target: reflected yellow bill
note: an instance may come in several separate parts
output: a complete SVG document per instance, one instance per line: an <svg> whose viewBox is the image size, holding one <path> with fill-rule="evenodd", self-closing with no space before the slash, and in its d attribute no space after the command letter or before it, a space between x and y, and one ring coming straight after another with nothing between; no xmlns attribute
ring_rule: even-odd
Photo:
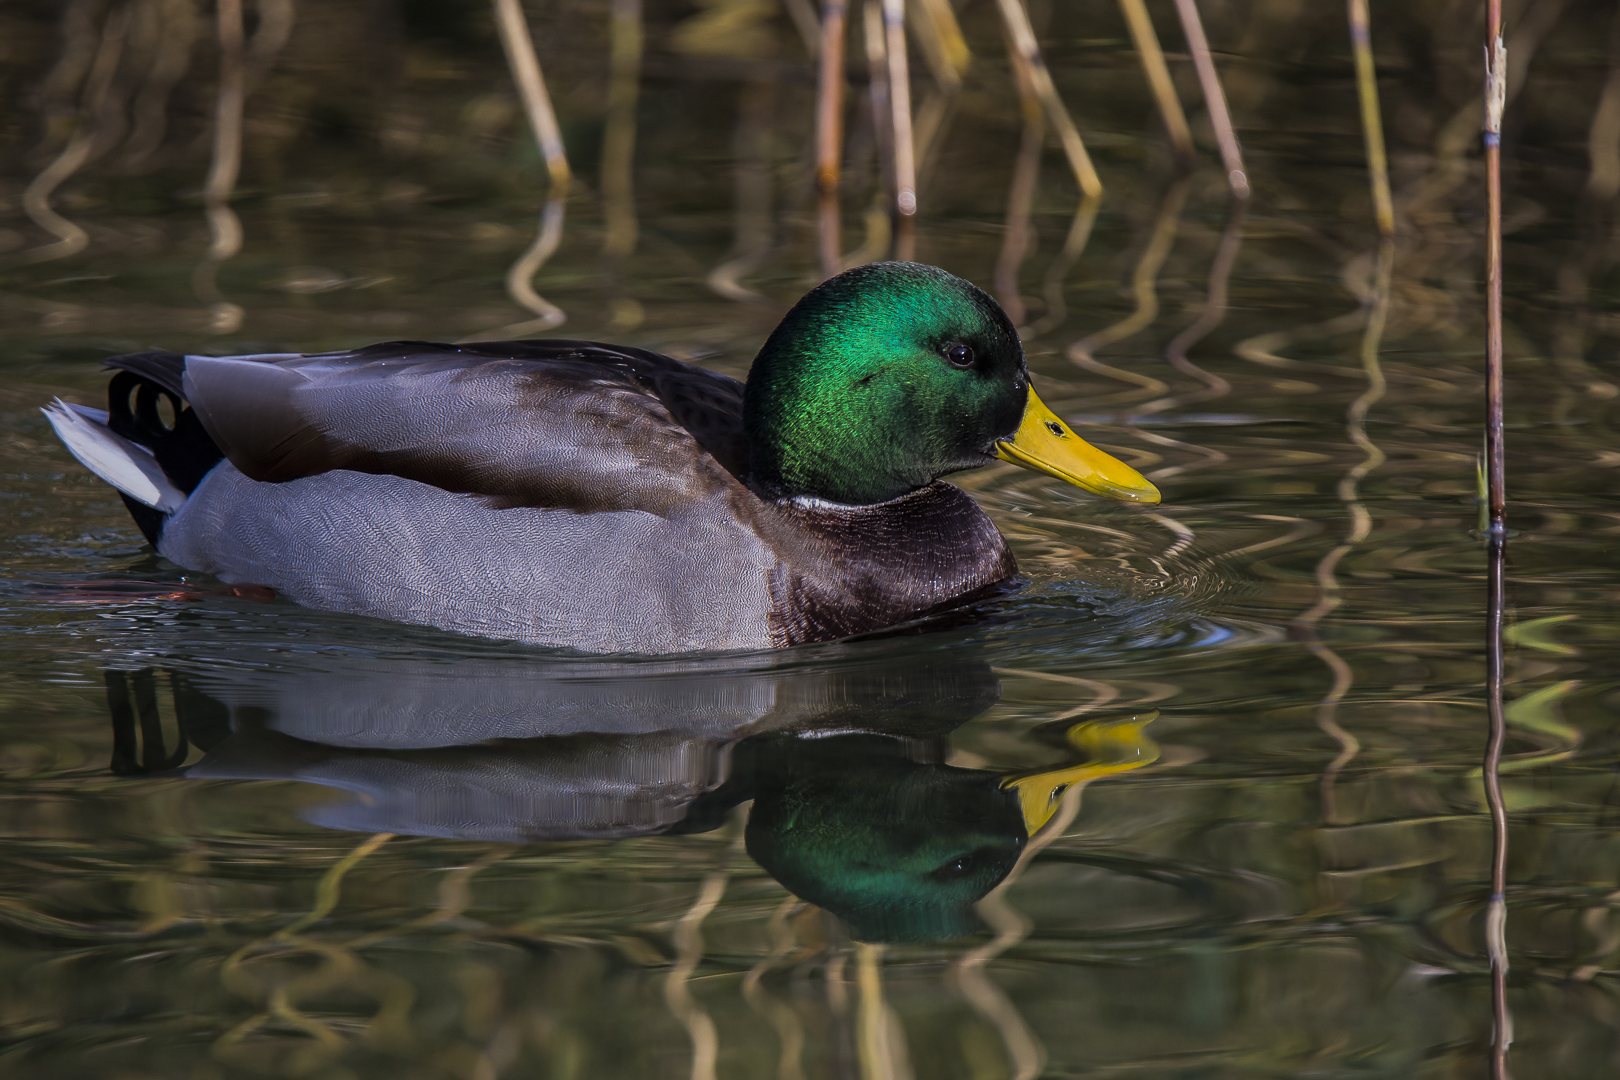
<svg viewBox="0 0 1620 1080"><path fill-rule="evenodd" d="M1063 794L1075 788L1081 788L1095 780L1140 768L1159 760L1159 746L1143 730L1160 715L1154 710L1119 720L1078 722L1066 732L1066 738L1071 747L1087 755L1088 762L1008 777L1001 785L1017 793L1028 836L1032 837L1057 813Z"/></svg>

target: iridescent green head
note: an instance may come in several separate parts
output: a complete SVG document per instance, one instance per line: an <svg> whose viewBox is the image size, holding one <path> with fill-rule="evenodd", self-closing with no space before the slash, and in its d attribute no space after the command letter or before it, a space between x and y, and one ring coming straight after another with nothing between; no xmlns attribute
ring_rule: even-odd
<svg viewBox="0 0 1620 1080"><path fill-rule="evenodd" d="M887 500L927 485L943 474L987 464L996 441L1017 429L1027 396L1028 378L1021 345L1012 324L994 301L975 286L933 266L890 261L861 266L831 278L800 300L773 332L755 360L746 388L745 427L751 446L752 479L764 493L778 497L810 496L844 504L868 504Z"/></svg>
<svg viewBox="0 0 1620 1080"><path fill-rule="evenodd" d="M866 505L896 498L952 472L983 466L998 457L1047 472L1112 497L1157 502L1157 491L1132 470L1083 442L1044 407L1031 391L1022 346L1011 322L992 298L970 283L934 266L888 261L861 266L831 278L802 298L770 335L755 360L746 387L744 425L750 448L750 480L758 491L771 498L811 497L841 504Z"/></svg>

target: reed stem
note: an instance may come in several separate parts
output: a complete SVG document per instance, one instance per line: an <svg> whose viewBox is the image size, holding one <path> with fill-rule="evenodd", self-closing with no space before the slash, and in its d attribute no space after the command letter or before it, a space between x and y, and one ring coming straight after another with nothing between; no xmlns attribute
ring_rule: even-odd
<svg viewBox="0 0 1620 1080"><path fill-rule="evenodd" d="M1367 0L1348 0L1348 19L1356 72L1356 78L1375 215L1380 234L1385 237L1394 236L1394 219L1374 60L1370 43L1370 26Z"/></svg>
<svg viewBox="0 0 1620 1080"><path fill-rule="evenodd" d="M1149 14L1143 0L1120 0L1120 5L1169 137L1173 153L1179 168L1190 169L1194 161L1194 148L1188 123L1178 97Z"/></svg>
<svg viewBox="0 0 1620 1080"><path fill-rule="evenodd" d="M220 52L220 78L215 110L212 160L204 188L205 215L210 233L210 248L193 274L193 286L200 299L210 305L210 330L215 333L232 333L240 328L244 315L243 308L224 299L216 283L220 266L240 251L242 240L241 222L228 203L239 176L242 147L242 123L245 94L243 14L241 0L217 0L217 29Z"/></svg>
<svg viewBox="0 0 1620 1080"><path fill-rule="evenodd" d="M919 9L928 25L927 31L917 34L936 76L941 84L953 90L958 87L971 62L972 55L949 0L917 0Z"/></svg>
<svg viewBox="0 0 1620 1080"><path fill-rule="evenodd" d="M1251 192L1239 144L1203 26L1194 0L1176 0L1177 9L1210 117L1229 185L1235 198L1247 199Z"/></svg>
<svg viewBox="0 0 1620 1080"><path fill-rule="evenodd" d="M1077 182L1084 196L1094 199L1100 197L1103 191L1102 183L1071 117L1058 94L1040 50L1022 0L999 0L999 7L1006 31L1012 43L1015 63L1021 67L1044 105L1049 120L1057 132Z"/></svg>
<svg viewBox="0 0 1620 1080"><path fill-rule="evenodd" d="M638 226L634 202L633 170L643 37L641 0L613 0L611 8L610 85L601 161L604 232L603 253L613 259L626 259L636 248Z"/></svg>
<svg viewBox="0 0 1620 1080"><path fill-rule="evenodd" d="M1509 967L1505 939L1508 826L1499 773L1506 726L1503 702L1503 647L1505 548L1505 449L1504 444L1501 183L1500 134L1507 89L1506 51L1502 36L1501 0L1487 0L1487 23L1484 144L1487 181L1487 392L1486 447L1487 496L1489 511L1486 681L1490 733L1483 773L1492 827L1491 893L1486 916L1486 942L1492 977L1492 1076L1498 1080L1507 1078L1506 1056L1512 1041L1512 1022L1506 999L1506 976Z"/></svg>
<svg viewBox="0 0 1620 1080"><path fill-rule="evenodd" d="M555 196L567 187L571 175L560 131L527 24L518 0L495 0L496 23L502 45L521 97L530 126L546 164Z"/></svg>
<svg viewBox="0 0 1620 1080"><path fill-rule="evenodd" d="M845 0L823 0L820 37L816 113L816 178L818 193L818 250L822 274L828 278L841 270L841 218L838 193L843 146L844 72L847 9Z"/></svg>
<svg viewBox="0 0 1620 1080"><path fill-rule="evenodd" d="M891 115L891 151L893 156L894 206L894 254L897 259L910 260L914 255L914 226L917 204L914 144L913 140L909 72L904 16L904 0L882 0L882 7Z"/></svg>

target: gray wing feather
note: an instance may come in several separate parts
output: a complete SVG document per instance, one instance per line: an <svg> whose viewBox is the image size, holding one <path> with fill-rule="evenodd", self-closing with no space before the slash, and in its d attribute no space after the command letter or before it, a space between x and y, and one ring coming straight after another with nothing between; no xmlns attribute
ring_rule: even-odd
<svg viewBox="0 0 1620 1080"><path fill-rule="evenodd" d="M348 353L287 357L186 357L185 392L207 431L238 470L255 481L282 482L336 469L401 476L451 491L487 496L495 506L545 507L586 512L635 509L661 515L738 481L704 444L718 445L724 457L741 432L741 383L652 354L570 342L517 342L529 355L463 352L448 346L401 344ZM689 410L703 423L699 437L670 412L695 402Z"/></svg>

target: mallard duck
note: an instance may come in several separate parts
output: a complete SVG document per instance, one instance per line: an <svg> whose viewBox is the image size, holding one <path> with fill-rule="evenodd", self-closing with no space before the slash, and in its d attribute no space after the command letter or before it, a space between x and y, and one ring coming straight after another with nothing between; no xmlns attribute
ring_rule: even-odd
<svg viewBox="0 0 1620 1080"><path fill-rule="evenodd" d="M784 647L879 630L962 602L1014 578L1016 561L987 514L941 476L1006 459L1115 499L1155 503L1159 492L1135 470L1086 443L1035 396L1017 332L999 306L975 285L929 265L893 261L850 269L809 292L785 316L760 349L745 383L645 350L569 339L454 345L396 341L344 352L215 357L142 352L113 358L108 412L57 402L45 410L58 435L81 462L120 491L147 538L167 560L231 583L268 587L303 605L590 652L662 653Z"/></svg>

